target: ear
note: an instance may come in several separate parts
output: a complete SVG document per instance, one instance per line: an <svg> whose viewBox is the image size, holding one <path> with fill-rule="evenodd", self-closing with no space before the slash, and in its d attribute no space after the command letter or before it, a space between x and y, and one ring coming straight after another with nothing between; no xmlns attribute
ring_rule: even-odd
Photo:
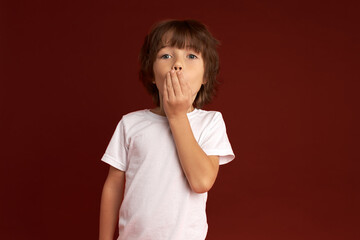
<svg viewBox="0 0 360 240"><path fill-rule="evenodd" d="M208 80L204 78L202 84L203 85L205 85L208 81Z"/></svg>

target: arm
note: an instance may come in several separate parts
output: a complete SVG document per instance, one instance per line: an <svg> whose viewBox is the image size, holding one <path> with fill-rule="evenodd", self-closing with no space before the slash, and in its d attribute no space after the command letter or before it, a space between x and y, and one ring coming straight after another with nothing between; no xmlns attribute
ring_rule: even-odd
<svg viewBox="0 0 360 240"><path fill-rule="evenodd" d="M182 168L193 192L202 193L209 191L213 185L216 179L219 167L219 156L208 156L201 148L194 137L189 121L186 114L192 105L192 103L196 95L192 93L189 83L184 80L181 72L175 73L167 74L167 78L164 84L163 100L164 110L168 119Z"/></svg>
<svg viewBox="0 0 360 240"><path fill-rule="evenodd" d="M119 210L123 197L125 178L124 172L117 169L111 166L110 166L108 175L103 188L101 200L100 211L99 237L99 240L112 240L114 235L115 230L117 225L118 214Z"/></svg>
<svg viewBox="0 0 360 240"><path fill-rule="evenodd" d="M183 117L176 118L169 120L170 126L176 146L181 165L189 183L193 191L199 193L203 193L209 191L213 185L216 179L219 167L219 156L209 156L205 154L205 153L198 144L193 135L187 116L186 115Z"/></svg>

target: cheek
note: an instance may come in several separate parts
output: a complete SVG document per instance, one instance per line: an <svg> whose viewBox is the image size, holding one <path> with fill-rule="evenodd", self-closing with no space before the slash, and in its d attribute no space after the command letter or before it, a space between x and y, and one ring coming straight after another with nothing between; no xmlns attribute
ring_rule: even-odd
<svg viewBox="0 0 360 240"><path fill-rule="evenodd" d="M154 65L153 71L155 80L157 81L161 81L159 80L164 81L162 80L166 78L166 75L168 71L166 71L162 68L158 66L156 66Z"/></svg>
<svg viewBox="0 0 360 240"><path fill-rule="evenodd" d="M160 87L161 89L163 85L166 78L167 77L162 75L164 74L159 73L155 73L154 77L154 81L156 84L159 90Z"/></svg>

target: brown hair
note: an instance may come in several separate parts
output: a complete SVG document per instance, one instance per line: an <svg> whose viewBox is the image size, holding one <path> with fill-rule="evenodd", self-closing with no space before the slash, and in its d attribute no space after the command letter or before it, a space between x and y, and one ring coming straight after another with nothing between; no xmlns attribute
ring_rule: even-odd
<svg viewBox="0 0 360 240"><path fill-rule="evenodd" d="M156 56L162 45L163 36L170 31L173 33L169 42L170 46L182 49L189 46L197 52L201 52L204 62L204 79L206 79L206 83L202 85L193 103L194 107L200 108L204 105L210 102L215 93L218 82L217 82L216 77L219 71L219 58L216 48L220 43L213 37L205 25L195 20L167 20L158 23L153 26L149 34L145 38L140 54L140 68L139 77L147 90L153 97L154 102L158 107L160 104L159 93L157 87L153 82L154 78L153 66Z"/></svg>

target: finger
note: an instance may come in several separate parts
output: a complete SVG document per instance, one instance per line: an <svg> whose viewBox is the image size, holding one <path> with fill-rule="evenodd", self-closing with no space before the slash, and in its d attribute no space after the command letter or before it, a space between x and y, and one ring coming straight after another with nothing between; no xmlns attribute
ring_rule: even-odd
<svg viewBox="0 0 360 240"><path fill-rule="evenodd" d="M191 91L190 84L184 77L183 73L178 71L177 76L178 74L179 84L181 88L181 90L184 95L188 95L189 93L191 96Z"/></svg>
<svg viewBox="0 0 360 240"><path fill-rule="evenodd" d="M167 101L169 96L168 95L167 82L166 84L167 81L165 77L165 79L163 89L163 97L162 95L163 99L163 103L165 103Z"/></svg>
<svg viewBox="0 0 360 240"><path fill-rule="evenodd" d="M168 72L166 76L166 80L165 82L167 90L168 98L168 99L172 99L176 96L175 95L172 82L170 74L170 72Z"/></svg>
<svg viewBox="0 0 360 240"><path fill-rule="evenodd" d="M171 74L172 85L173 87L175 96L180 96L182 95L182 91L179 81L177 74L178 73L173 70L172 69Z"/></svg>

